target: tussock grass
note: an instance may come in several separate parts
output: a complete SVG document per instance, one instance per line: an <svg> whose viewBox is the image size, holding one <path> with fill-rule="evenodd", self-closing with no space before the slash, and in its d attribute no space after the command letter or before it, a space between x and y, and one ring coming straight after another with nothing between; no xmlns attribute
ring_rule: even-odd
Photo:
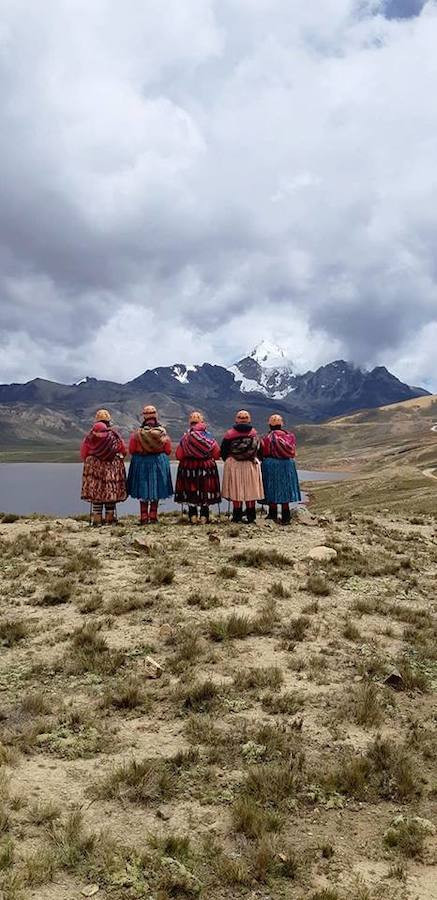
<svg viewBox="0 0 437 900"><path fill-rule="evenodd" d="M281 631L281 636L285 645L293 645L297 642L300 642L304 640L311 623L310 619L306 616L300 615L284 625Z"/></svg>
<svg viewBox="0 0 437 900"><path fill-rule="evenodd" d="M213 594L197 592L192 592L186 600L188 606L192 607L195 606L202 610L207 610L216 608L222 605L222 602L220 598Z"/></svg>
<svg viewBox="0 0 437 900"><path fill-rule="evenodd" d="M238 572L237 568L235 566L225 565L220 566L216 572L216 576L224 580L233 579L237 576Z"/></svg>
<svg viewBox="0 0 437 900"><path fill-rule="evenodd" d="M65 661L66 671L72 674L79 674L87 672L110 675L115 673L122 665L124 661L124 652L110 649L104 637L100 632L99 624L92 622L87 622L74 631L71 640L70 651Z"/></svg>
<svg viewBox="0 0 437 900"><path fill-rule="evenodd" d="M253 620L252 625L253 634L263 635L267 635L272 633L279 618L276 602L274 598L267 598L258 609L256 616Z"/></svg>
<svg viewBox="0 0 437 900"><path fill-rule="evenodd" d="M197 713L205 712L209 712L213 706L217 705L221 693L223 693L223 688L221 688L208 678L204 681L195 683L185 690L183 696L183 702L184 708Z"/></svg>
<svg viewBox="0 0 437 900"><path fill-rule="evenodd" d="M3 619L0 623L0 643L7 647L12 647L25 639L29 633L29 629L27 623L22 620L16 619Z"/></svg>
<svg viewBox="0 0 437 900"><path fill-rule="evenodd" d="M210 639L216 642L221 642L233 639L244 639L253 633L253 625L250 618L233 613L227 618L218 619L209 621L209 635Z"/></svg>
<svg viewBox="0 0 437 900"><path fill-rule="evenodd" d="M27 716L42 716L49 715L52 711L52 704L46 694L41 690L31 692L24 697L21 702L21 711Z"/></svg>
<svg viewBox="0 0 437 900"><path fill-rule="evenodd" d="M277 667L271 666L269 667L255 667L248 669L239 669L234 678L234 685L236 689L244 691L264 688L279 689L283 682L283 672Z"/></svg>
<svg viewBox="0 0 437 900"><path fill-rule="evenodd" d="M272 596L278 599L288 599L290 596L290 592L284 585L282 581L276 581L271 584L270 592Z"/></svg>
<svg viewBox="0 0 437 900"><path fill-rule="evenodd" d="M122 798L136 804L146 805L174 796L177 788L177 780L183 770L191 767L198 762L198 752L191 750L181 752L170 758L146 758L140 761L133 760L118 766L99 784L92 788L92 795L100 799L113 799Z"/></svg>
<svg viewBox="0 0 437 900"><path fill-rule="evenodd" d="M363 727L376 727L381 724L384 717L384 707L381 700L380 691L374 682L366 680L355 689L348 704L348 710L353 720L359 725Z"/></svg>
<svg viewBox="0 0 437 900"><path fill-rule="evenodd" d="M89 549L81 550L72 555L68 561L64 564L63 571L64 575L72 574L81 575L99 570L102 566L100 559Z"/></svg>
<svg viewBox="0 0 437 900"><path fill-rule="evenodd" d="M106 689L102 701L102 705L108 708L112 707L119 710L132 710L140 707L145 711L150 709L151 701L145 694L143 683L140 679L134 676L121 679Z"/></svg>
<svg viewBox="0 0 437 900"><path fill-rule="evenodd" d="M353 641L357 641L361 640L361 633L356 625L351 619L347 617L342 631L343 637L348 640Z"/></svg>
<svg viewBox="0 0 437 900"><path fill-rule="evenodd" d="M96 612L102 608L103 604L103 595L99 592L94 592L80 602L78 606L80 613L85 615L90 613Z"/></svg>
<svg viewBox="0 0 437 900"><path fill-rule="evenodd" d="M177 673L184 672L187 668L195 665L201 657L203 652L203 643L201 634L197 628L185 626L177 630L171 640L174 647L174 653L169 662L169 667L172 672Z"/></svg>
<svg viewBox="0 0 437 900"><path fill-rule="evenodd" d="M259 805L253 797L249 796L243 796L236 799L232 808L232 820L233 828L236 832L240 832L251 838L257 838L268 832L275 832L280 830L282 823L281 819L277 812L265 809Z"/></svg>
<svg viewBox="0 0 437 900"><path fill-rule="evenodd" d="M51 801L43 802L45 801L38 801L30 806L28 814L29 821L38 826L47 824L56 821L56 819L60 818L61 812L60 807Z"/></svg>
<svg viewBox="0 0 437 900"><path fill-rule="evenodd" d="M304 702L303 698L295 692L285 692L281 694L268 693L262 697L262 705L264 710L274 715L280 715L293 716L303 708Z"/></svg>
<svg viewBox="0 0 437 900"><path fill-rule="evenodd" d="M426 832L422 824L416 818L408 818L404 819L400 817L400 821L393 823L384 836L384 843L387 848L392 849L410 859L422 859L424 851Z"/></svg>
<svg viewBox="0 0 437 900"><path fill-rule="evenodd" d="M305 590L317 596L329 596L331 593L331 588L325 576L315 573L308 576L305 585Z"/></svg>
<svg viewBox="0 0 437 900"><path fill-rule="evenodd" d="M144 595L132 594L128 596L121 595L113 597L105 603L105 612L111 615L123 615L134 611L146 609L154 605L154 600L150 596Z"/></svg>
<svg viewBox="0 0 437 900"><path fill-rule="evenodd" d="M173 583L175 576L175 569L166 559L161 562L158 562L153 568L150 574L147 578L152 584L159 586L166 586Z"/></svg>
<svg viewBox="0 0 437 900"><path fill-rule="evenodd" d="M75 807L61 822L53 822L48 829L48 834L56 856L57 863L60 867L72 872L85 866L91 862L97 839L95 834L87 831L84 825L82 811Z"/></svg>
<svg viewBox="0 0 437 900"><path fill-rule="evenodd" d="M36 605L49 607L68 603L71 599L75 585L71 579L65 578L60 578L58 579L54 579L49 588L36 603Z"/></svg>
<svg viewBox="0 0 437 900"><path fill-rule="evenodd" d="M342 760L321 781L327 788L360 800L369 800L375 802L379 799L403 801L411 800L420 794L422 789L420 771L416 760L405 746L389 739L383 739L378 736L369 746L365 754L353 753L345 753Z"/></svg>
<svg viewBox="0 0 437 900"><path fill-rule="evenodd" d="M285 555L279 552L274 548L267 550L259 548L255 549L251 548L245 548L232 556L230 562L239 565L257 569L264 568L268 566L283 567L294 566L294 561Z"/></svg>

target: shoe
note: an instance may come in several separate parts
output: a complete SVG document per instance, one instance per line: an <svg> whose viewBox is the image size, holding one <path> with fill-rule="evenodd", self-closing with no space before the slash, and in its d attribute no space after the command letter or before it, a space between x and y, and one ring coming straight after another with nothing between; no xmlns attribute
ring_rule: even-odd
<svg viewBox="0 0 437 900"><path fill-rule="evenodd" d="M117 520L115 512L111 510L106 512L106 514L104 524L110 526L117 524Z"/></svg>
<svg viewBox="0 0 437 900"><path fill-rule="evenodd" d="M270 520L276 522L278 521L277 510L273 510L269 509L268 513L265 517L266 520Z"/></svg>
<svg viewBox="0 0 437 900"><path fill-rule="evenodd" d="M209 509L206 505L206 507L202 507L200 511L200 524L205 525L209 524Z"/></svg>
<svg viewBox="0 0 437 900"><path fill-rule="evenodd" d="M256 522L256 509L257 508L253 507L251 508L247 508L246 511L246 515L247 523L250 524L255 524Z"/></svg>
<svg viewBox="0 0 437 900"><path fill-rule="evenodd" d="M145 502L140 502L140 517L139 522L140 526L147 525L148 525L149 521L149 519L148 504L144 503Z"/></svg>
<svg viewBox="0 0 437 900"><path fill-rule="evenodd" d="M281 522L282 526L289 525L291 521L291 514L290 509L282 510L282 515Z"/></svg>
<svg viewBox="0 0 437 900"><path fill-rule="evenodd" d="M198 525L197 507L193 506L189 506L188 509L188 519L190 524L193 525Z"/></svg>
<svg viewBox="0 0 437 900"><path fill-rule="evenodd" d="M234 523L241 523L242 521L243 511L241 507L239 508L234 508L233 511L232 516L232 520L230 520Z"/></svg>
<svg viewBox="0 0 437 900"><path fill-rule="evenodd" d="M94 513L92 517L92 526L95 527L101 527L103 524L103 518L101 513Z"/></svg>

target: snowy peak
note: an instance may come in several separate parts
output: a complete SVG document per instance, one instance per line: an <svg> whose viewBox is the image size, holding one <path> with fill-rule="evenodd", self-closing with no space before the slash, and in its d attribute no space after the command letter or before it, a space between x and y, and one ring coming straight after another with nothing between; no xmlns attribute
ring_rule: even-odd
<svg viewBox="0 0 437 900"><path fill-rule="evenodd" d="M252 350L250 354L233 365L229 370L234 376L235 381L239 384L242 393L259 392L272 399L282 399L294 390L295 376L293 370L293 365L285 350L277 345L267 340L263 340Z"/></svg>
<svg viewBox="0 0 437 900"><path fill-rule="evenodd" d="M285 350L279 346L267 340L263 340L249 353L249 358L253 360L264 369L281 369L285 368L292 369L292 364Z"/></svg>
<svg viewBox="0 0 437 900"><path fill-rule="evenodd" d="M174 378L182 384L188 384L190 379L189 378L189 373L197 372L197 367L188 365L178 364L180 365L173 365L171 373L173 378Z"/></svg>

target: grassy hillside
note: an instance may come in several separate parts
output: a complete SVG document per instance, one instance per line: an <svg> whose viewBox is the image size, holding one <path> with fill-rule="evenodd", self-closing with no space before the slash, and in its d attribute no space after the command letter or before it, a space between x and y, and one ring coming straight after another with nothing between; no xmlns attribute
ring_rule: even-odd
<svg viewBox="0 0 437 900"><path fill-rule="evenodd" d="M436 660L435 517L335 512L306 527L296 524L284 530L266 522L251 528L216 521L209 529L183 527L173 515L146 535L132 521L119 528L94 530L73 520L0 522L0 702L0 894L4 900L64 900L95 895L103 900L378 900L431 900L435 897L437 746L435 723ZM308 555L319 545L331 548L332 561L318 562ZM148 656L163 666L160 679L148 679Z"/></svg>

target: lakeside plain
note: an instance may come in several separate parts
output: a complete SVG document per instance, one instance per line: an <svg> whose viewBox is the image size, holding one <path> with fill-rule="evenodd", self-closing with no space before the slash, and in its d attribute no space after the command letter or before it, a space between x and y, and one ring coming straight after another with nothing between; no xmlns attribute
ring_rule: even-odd
<svg viewBox="0 0 437 900"><path fill-rule="evenodd" d="M4 518L0 525L0 736L1 782L0 895L3 900L68 900L92 895L105 900L186 898L272 900L434 900L437 871L436 584L437 568L437 482L428 471L437 465L437 440L427 429L419 437L390 432L384 420L382 440L348 436L359 426L347 422L347 442L304 443L298 461L307 468L350 468L352 480L311 487L311 513L284 529L262 520L253 528L215 520L208 529L191 528L170 513L156 529L140 529L133 518L112 529L92 529L76 519ZM164 669L159 679L149 679L145 660L151 655ZM331 561L307 555L320 546L331 548Z"/></svg>

